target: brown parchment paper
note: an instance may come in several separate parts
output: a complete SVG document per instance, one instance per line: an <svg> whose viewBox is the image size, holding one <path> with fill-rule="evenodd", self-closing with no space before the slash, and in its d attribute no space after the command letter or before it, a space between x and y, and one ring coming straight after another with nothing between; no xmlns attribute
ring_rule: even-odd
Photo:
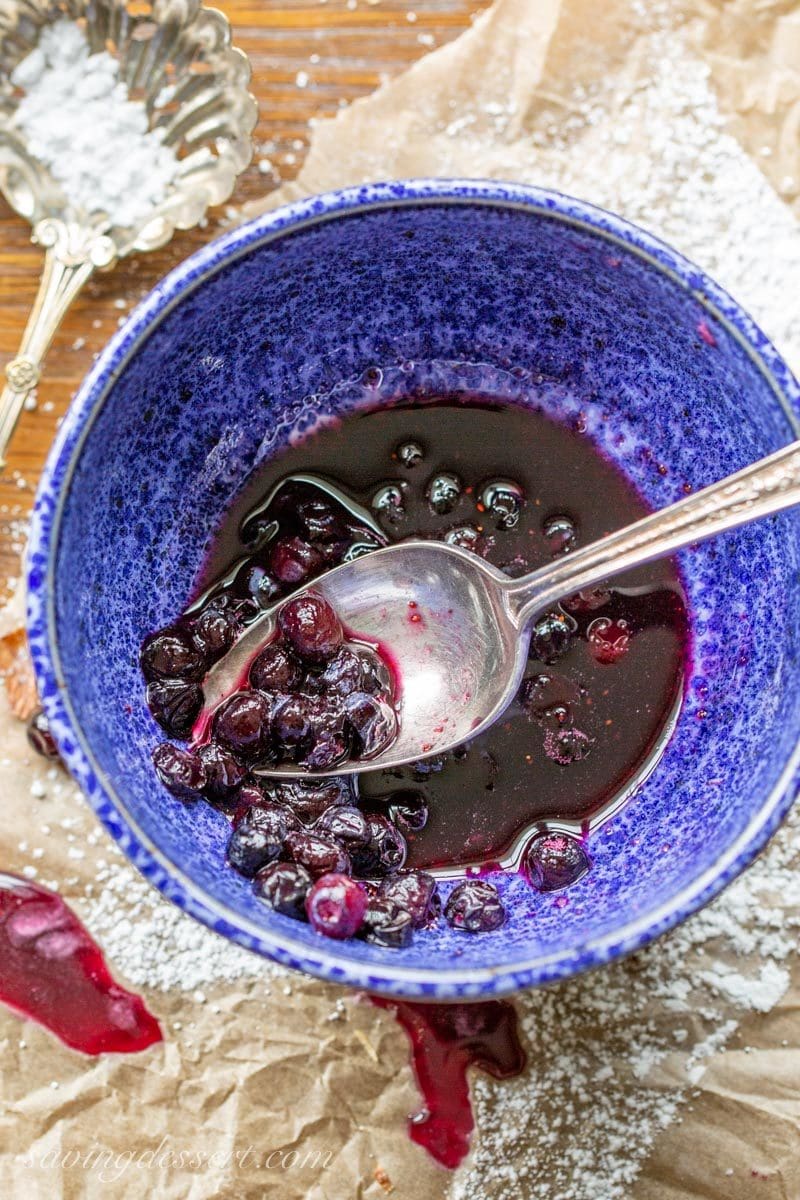
<svg viewBox="0 0 800 1200"><path fill-rule="evenodd" d="M118 1198L335 1200L392 1195L423 1200L524 1197L552 1200L800 1200L800 972L796 954L773 953L773 938L797 928L800 908L789 884L800 860L798 828L790 825L769 851L756 888L746 889L679 933L599 976L519 998L519 1008L532 1063L525 1078L505 1084L477 1083L475 1154L454 1176L440 1169L406 1138L405 1118L418 1104L404 1040L390 1016L349 993L280 970L217 955L217 941L141 886L70 783L31 758L22 729L0 695L0 863L60 889L105 945L119 979L137 984L164 1026L165 1042L140 1055L89 1060L64 1049L44 1031L0 1008L0 1196L23 1200ZM651 70L642 46L652 25L678 29L705 63L731 129L779 194L797 210L800 108L800 9L786 0L698 0L673 7L615 0L498 0L464 36L419 62L396 81L317 128L303 173L244 215L317 190L370 179L453 174L531 179L530 147L539 132L539 163L561 152L551 130L588 157L598 152L598 124L569 125L575 84L611 92L603 120L614 120L614 92L629 93ZM756 1004L718 987L720 963L749 981L772 981ZM158 961L180 968L181 955L215 963L202 986L176 986L177 969L159 975ZM152 945L152 974L124 949L142 927ZM583 1072L580 1082L552 1068L554 1041ZM18 605L0 621L0 637L18 626ZM608 1126L607 1145L597 1136L597 1111Z"/></svg>

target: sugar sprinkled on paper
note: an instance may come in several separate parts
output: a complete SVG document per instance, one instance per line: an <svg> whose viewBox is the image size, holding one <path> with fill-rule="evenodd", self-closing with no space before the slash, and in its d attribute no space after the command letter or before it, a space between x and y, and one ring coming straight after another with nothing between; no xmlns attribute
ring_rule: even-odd
<svg viewBox="0 0 800 1200"><path fill-rule="evenodd" d="M165 195L178 167L173 151L163 144L160 130L150 130L145 104L129 99L125 83L121 80L118 61L106 50L93 54L80 27L74 21L64 18L43 29L37 46L17 65L10 79L23 93L12 122L24 137L30 154L48 168L70 202L88 213L106 212L115 226L130 227L145 221Z"/></svg>

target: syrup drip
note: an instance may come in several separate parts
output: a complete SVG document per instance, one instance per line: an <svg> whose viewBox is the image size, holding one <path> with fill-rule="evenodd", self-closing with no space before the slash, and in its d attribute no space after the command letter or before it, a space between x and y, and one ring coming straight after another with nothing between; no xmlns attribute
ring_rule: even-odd
<svg viewBox="0 0 800 1200"><path fill-rule="evenodd" d="M473 1065L500 1080L520 1075L526 1065L526 1055L519 1040L516 1010L510 1002L497 1000L462 1004L421 1004L370 996L376 1006L393 1011L410 1040L413 1070L423 1097L423 1108L409 1117L409 1134L412 1141L424 1147L433 1158L444 1166L452 1169L458 1166L468 1152L474 1123L466 1071Z"/></svg>
<svg viewBox="0 0 800 1200"><path fill-rule="evenodd" d="M129 1053L140 1051L164 1038L158 1023L141 998L126 991L110 975L101 951L61 897L51 891L11 875L0 873L0 1000L21 1015L37 1021L70 1047L93 1056L105 1052Z"/></svg>

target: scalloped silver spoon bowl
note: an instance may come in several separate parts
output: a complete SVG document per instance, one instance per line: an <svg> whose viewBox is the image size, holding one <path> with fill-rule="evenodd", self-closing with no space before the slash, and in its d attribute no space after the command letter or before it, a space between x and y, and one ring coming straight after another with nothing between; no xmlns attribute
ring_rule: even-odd
<svg viewBox="0 0 800 1200"><path fill-rule="evenodd" d="M108 270L123 256L160 247L169 241L176 229L190 229L202 219L208 207L225 202L252 155L251 134L257 119L257 104L247 89L251 72L246 56L231 45L230 25L224 15L195 1L159 0L131 11L119 0L71 0L68 14L47 0L0 0L0 188L11 206L33 225L32 240L45 248L45 261L39 290L16 357L5 367L6 383L0 396L0 467L26 399L39 382L42 361L65 312L95 270ZM35 157L14 119L22 93L10 80L15 69L37 46L42 29L70 17L82 27L91 52L106 51L115 56L130 99L140 100L146 108L149 129L160 131L162 143L176 155L176 171L161 201L144 211L134 226L116 224L114 212L86 211L69 200L48 167Z"/></svg>

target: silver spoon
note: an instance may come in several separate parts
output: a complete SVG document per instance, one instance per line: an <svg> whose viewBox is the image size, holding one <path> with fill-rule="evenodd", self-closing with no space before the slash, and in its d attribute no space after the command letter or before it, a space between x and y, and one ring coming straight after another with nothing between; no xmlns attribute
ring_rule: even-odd
<svg viewBox="0 0 800 1200"><path fill-rule="evenodd" d="M32 240L46 249L41 282L17 356L5 365L5 384L0 391L0 469L24 404L37 387L45 354L69 306L95 272L111 270L120 258L166 245L176 229L190 229L203 219L209 206L225 202L252 155L251 133L257 119L257 105L247 89L251 69L245 55L231 45L230 25L223 14L199 3L140 5L124 0L70 0L68 7L44 0L0 0L0 190L12 207L32 224ZM84 209L66 194L55 172L37 158L16 121L22 91L11 83L14 70L38 45L43 30L57 22L72 20L82 28L90 51L113 53L129 97L144 104L149 129L161 132L163 144L176 154L175 173L160 202L151 204L131 225L120 224L114 212ZM129 150L124 141L116 148L121 158Z"/></svg>
<svg viewBox="0 0 800 1200"><path fill-rule="evenodd" d="M409 541L378 550L332 570L308 587L324 596L358 636L386 647L395 661L399 681L400 729L391 746L370 760L354 760L323 773L292 766L258 768L259 775L309 777L398 767L453 748L482 732L498 720L518 690L526 664L532 619L565 597L658 558L800 503L800 442L796 442L733 475L523 577L514 580L469 551L434 541ZM205 677L206 712L237 686L252 655L273 635L277 605L265 611Z"/></svg>

